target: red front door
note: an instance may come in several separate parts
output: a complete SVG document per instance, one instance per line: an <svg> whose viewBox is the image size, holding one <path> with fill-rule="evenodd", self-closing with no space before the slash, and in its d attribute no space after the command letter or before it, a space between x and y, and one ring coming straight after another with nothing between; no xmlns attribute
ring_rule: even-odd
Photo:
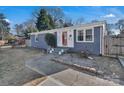
<svg viewBox="0 0 124 93"><path fill-rule="evenodd" d="M62 32L62 43L65 47L67 44L67 32Z"/></svg>

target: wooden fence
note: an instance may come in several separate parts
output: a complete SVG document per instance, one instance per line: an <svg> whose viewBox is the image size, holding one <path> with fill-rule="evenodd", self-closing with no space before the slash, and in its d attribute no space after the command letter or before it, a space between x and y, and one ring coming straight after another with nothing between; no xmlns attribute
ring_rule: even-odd
<svg viewBox="0 0 124 93"><path fill-rule="evenodd" d="M104 51L105 55L116 55L116 56L120 55L124 55L124 36L105 36L104 41L105 41L104 44L105 46Z"/></svg>

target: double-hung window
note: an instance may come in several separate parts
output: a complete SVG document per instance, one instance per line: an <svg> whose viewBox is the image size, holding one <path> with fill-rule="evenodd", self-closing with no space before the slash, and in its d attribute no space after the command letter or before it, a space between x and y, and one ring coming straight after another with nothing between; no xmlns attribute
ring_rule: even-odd
<svg viewBox="0 0 124 93"><path fill-rule="evenodd" d="M86 36L85 40L88 41L93 41L93 33L92 29L88 29L84 31L87 31L85 32Z"/></svg>
<svg viewBox="0 0 124 93"><path fill-rule="evenodd" d="M84 41L84 30L78 30L78 41Z"/></svg>

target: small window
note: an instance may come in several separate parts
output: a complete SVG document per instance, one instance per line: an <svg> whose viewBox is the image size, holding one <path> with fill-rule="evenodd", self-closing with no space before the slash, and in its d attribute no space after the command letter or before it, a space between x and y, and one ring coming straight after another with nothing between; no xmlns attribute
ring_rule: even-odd
<svg viewBox="0 0 124 93"><path fill-rule="evenodd" d="M76 29L73 30L76 31Z"/></svg>
<svg viewBox="0 0 124 93"><path fill-rule="evenodd" d="M38 42L39 41L38 36L39 35L35 35L35 42Z"/></svg>
<svg viewBox="0 0 124 93"><path fill-rule="evenodd" d="M84 41L84 30L78 30L78 41Z"/></svg>
<svg viewBox="0 0 124 93"><path fill-rule="evenodd" d="M92 41L93 40L93 36L92 29L87 29L86 32L86 41Z"/></svg>

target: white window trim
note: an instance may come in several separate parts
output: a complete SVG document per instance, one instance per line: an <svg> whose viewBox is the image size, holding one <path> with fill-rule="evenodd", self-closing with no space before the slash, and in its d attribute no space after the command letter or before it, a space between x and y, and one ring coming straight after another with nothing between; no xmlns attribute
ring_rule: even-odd
<svg viewBox="0 0 124 93"><path fill-rule="evenodd" d="M80 42L93 43L94 41L94 27L92 28L79 29L76 30L76 42L82 43ZM86 41L86 30L89 30L87 29L92 29L92 41ZM85 39L83 41L79 41L78 38L78 32L79 30L83 30L84 36L83 38Z"/></svg>
<svg viewBox="0 0 124 93"><path fill-rule="evenodd" d="M35 42L38 42L38 40L36 40L37 37L38 39L38 34L35 35Z"/></svg>

